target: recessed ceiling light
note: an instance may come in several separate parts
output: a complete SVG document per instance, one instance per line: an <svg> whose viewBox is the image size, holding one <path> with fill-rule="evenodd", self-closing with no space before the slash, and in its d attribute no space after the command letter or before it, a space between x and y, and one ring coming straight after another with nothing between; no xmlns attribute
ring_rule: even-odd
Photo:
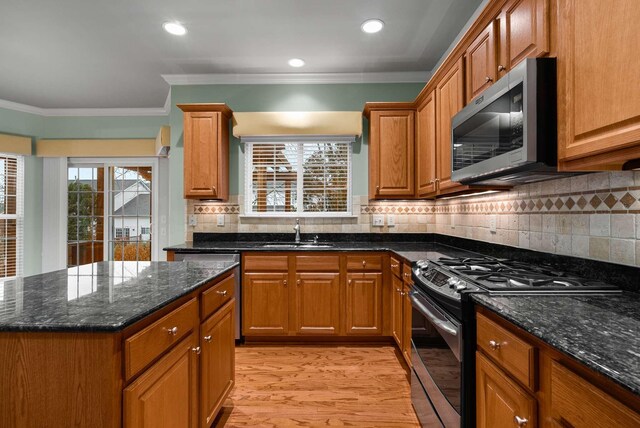
<svg viewBox="0 0 640 428"><path fill-rule="evenodd" d="M288 63L291 67L295 67L297 68L301 67L305 65L305 61L303 59L297 58L293 58L289 60Z"/></svg>
<svg viewBox="0 0 640 428"><path fill-rule="evenodd" d="M384 26L384 22L378 19L370 19L366 21L361 25L361 30L366 33L376 33L380 31L381 31Z"/></svg>
<svg viewBox="0 0 640 428"><path fill-rule="evenodd" d="M180 36L185 35L187 31L185 27L181 24L177 22L166 22L162 25L164 29L164 30L173 35L177 35Z"/></svg>

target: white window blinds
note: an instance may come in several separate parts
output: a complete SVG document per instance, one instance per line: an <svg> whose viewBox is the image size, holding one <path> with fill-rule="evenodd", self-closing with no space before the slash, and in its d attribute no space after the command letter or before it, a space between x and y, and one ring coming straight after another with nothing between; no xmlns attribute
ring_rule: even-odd
<svg viewBox="0 0 640 428"><path fill-rule="evenodd" d="M24 177L23 156L0 154L0 278L8 278L23 275L23 237Z"/></svg>
<svg viewBox="0 0 640 428"><path fill-rule="evenodd" d="M342 139L334 137L330 139L314 138L306 138L300 142L300 137L296 139L262 139L258 141L246 141L245 164L246 168L245 187L246 202L245 213L259 215L263 213L270 215L292 216L297 215L318 216L347 215L351 213L351 143L354 138Z"/></svg>

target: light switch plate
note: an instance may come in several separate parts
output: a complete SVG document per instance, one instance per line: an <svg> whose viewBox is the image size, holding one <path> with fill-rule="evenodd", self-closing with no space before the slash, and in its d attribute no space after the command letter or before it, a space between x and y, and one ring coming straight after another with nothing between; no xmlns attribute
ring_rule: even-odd
<svg viewBox="0 0 640 428"><path fill-rule="evenodd" d="M489 218L489 229L491 233L496 233L497 231L497 216L495 215L490 215Z"/></svg>
<svg viewBox="0 0 640 428"><path fill-rule="evenodd" d="M223 227L225 223L225 215L223 214L218 214L217 217L217 226L219 227Z"/></svg>
<svg viewBox="0 0 640 428"><path fill-rule="evenodd" d="M377 227L383 227L384 225L384 214L373 214L372 217L372 226Z"/></svg>
<svg viewBox="0 0 640 428"><path fill-rule="evenodd" d="M190 216L189 214L188 225L191 226L196 226L197 224L197 218L195 214L191 214Z"/></svg>
<svg viewBox="0 0 640 428"><path fill-rule="evenodd" d="M395 227L396 223L395 222L395 215L392 214L388 214L387 217L387 226L390 227Z"/></svg>
<svg viewBox="0 0 640 428"><path fill-rule="evenodd" d="M450 227L451 229L455 229L456 225L456 216L452 214L451 216Z"/></svg>

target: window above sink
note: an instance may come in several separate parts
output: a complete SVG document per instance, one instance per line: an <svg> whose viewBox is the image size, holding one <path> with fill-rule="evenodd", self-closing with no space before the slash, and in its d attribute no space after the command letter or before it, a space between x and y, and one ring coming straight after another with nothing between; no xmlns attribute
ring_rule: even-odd
<svg viewBox="0 0 640 428"><path fill-rule="evenodd" d="M352 216L351 147L355 137L331 136L295 136L277 137L247 137L242 140L246 144L245 157L245 217L337 217Z"/></svg>

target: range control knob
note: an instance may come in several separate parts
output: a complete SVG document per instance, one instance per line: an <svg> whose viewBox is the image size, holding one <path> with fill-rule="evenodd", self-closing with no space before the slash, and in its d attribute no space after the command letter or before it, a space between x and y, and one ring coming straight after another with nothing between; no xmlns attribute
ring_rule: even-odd
<svg viewBox="0 0 640 428"><path fill-rule="evenodd" d="M461 281L457 281L459 282L455 285L455 289L458 293L459 292L466 289L467 287L467 285Z"/></svg>
<svg viewBox="0 0 640 428"><path fill-rule="evenodd" d="M450 288L454 288L459 282L459 280L455 278L451 277L449 279L448 277L447 284L448 284Z"/></svg>

